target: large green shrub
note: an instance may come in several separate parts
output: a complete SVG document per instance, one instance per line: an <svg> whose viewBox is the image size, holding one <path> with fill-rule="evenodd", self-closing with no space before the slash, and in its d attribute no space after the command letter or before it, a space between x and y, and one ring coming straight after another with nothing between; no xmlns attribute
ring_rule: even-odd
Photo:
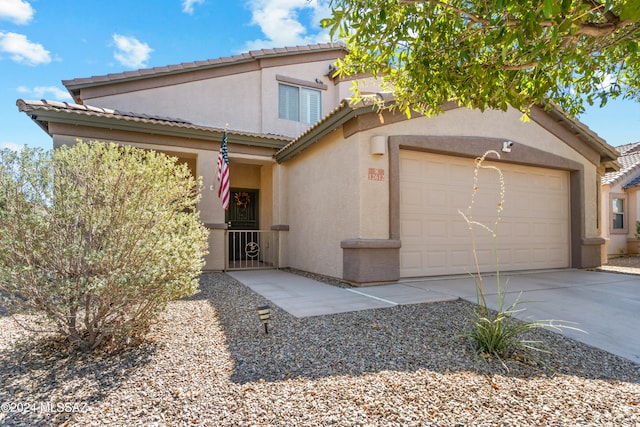
<svg viewBox="0 0 640 427"><path fill-rule="evenodd" d="M0 151L0 286L3 304L12 311L26 311L39 314L74 346L88 351L107 343L121 345L140 338L168 301L195 293L207 245L207 232L200 221L196 206L199 199L199 184L192 176L187 166L161 153L99 142L85 143L79 140L76 145L49 151L26 149L21 152Z"/></svg>

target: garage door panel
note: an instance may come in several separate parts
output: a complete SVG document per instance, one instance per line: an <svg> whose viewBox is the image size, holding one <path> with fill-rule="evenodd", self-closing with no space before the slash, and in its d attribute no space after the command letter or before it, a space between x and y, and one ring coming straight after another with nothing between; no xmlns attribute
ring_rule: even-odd
<svg viewBox="0 0 640 427"><path fill-rule="evenodd" d="M528 239L532 234L529 222L521 221L514 221L514 225L512 229L513 233L512 232L513 237L519 239L519 240Z"/></svg>
<svg viewBox="0 0 640 427"><path fill-rule="evenodd" d="M400 201L406 212L421 212L422 207L421 194L421 189L417 184L414 188L405 188L401 190L400 195Z"/></svg>
<svg viewBox="0 0 640 427"><path fill-rule="evenodd" d="M424 199L426 202L424 206L425 209L430 212L437 212L439 211L444 212L448 205L448 200L447 193L443 190L435 190L430 192L424 191Z"/></svg>
<svg viewBox="0 0 640 427"><path fill-rule="evenodd" d="M401 199L400 213L401 221L401 277L467 273L475 271L469 227L457 210L467 213L473 191L474 161L470 159L401 150L400 175ZM497 244L501 271L569 267L569 177L567 172L540 168L528 167L503 163L498 165L503 172L506 194L496 243L486 230L476 227L474 232L482 271L495 271L495 248ZM481 170L478 177L478 189L472 211L473 219L493 228L498 212L500 182L495 171Z"/></svg>
<svg viewBox="0 0 640 427"><path fill-rule="evenodd" d="M504 250L498 250L498 260L501 265L502 263L509 264L513 264L515 259L514 255L514 251L510 249L506 250L502 249ZM495 269L495 259L493 265Z"/></svg>
<svg viewBox="0 0 640 427"><path fill-rule="evenodd" d="M400 258L400 265L401 269L407 271L415 273L419 273L423 264L421 259L422 255L422 251L403 251Z"/></svg>
<svg viewBox="0 0 640 427"><path fill-rule="evenodd" d="M442 252L431 251L429 252L425 252L425 258L424 262L430 267L428 268L437 269L446 268L448 263L447 262L447 254Z"/></svg>
<svg viewBox="0 0 640 427"><path fill-rule="evenodd" d="M423 163L421 170L421 178L430 180L434 180L440 178L440 179L448 173L448 169L445 162L432 162L427 168Z"/></svg>
<svg viewBox="0 0 640 427"><path fill-rule="evenodd" d="M455 212L455 215L459 216L458 210L465 211L468 206L470 202L469 197L469 193L465 193L450 191L448 194L448 212Z"/></svg>
<svg viewBox="0 0 640 427"><path fill-rule="evenodd" d="M430 221L425 224L427 228L428 234L430 238L443 238L447 239L448 235L447 231L449 227L449 222L445 219Z"/></svg>
<svg viewBox="0 0 640 427"><path fill-rule="evenodd" d="M464 269L468 268L470 264L471 259L471 254L469 250L452 250L447 252L450 254L450 259L449 266L453 266Z"/></svg>
<svg viewBox="0 0 640 427"><path fill-rule="evenodd" d="M562 179L561 177L557 176L548 176L547 179L548 180L547 185L548 188L555 189L562 193L567 191L568 187L567 188L568 183L566 179Z"/></svg>
<svg viewBox="0 0 640 427"><path fill-rule="evenodd" d="M473 176L465 174L466 167L464 165L456 164L450 164L445 162L445 165L449 165L448 169L446 174L441 175L440 178L446 177L449 183L453 186L457 188L466 188L472 191L473 187Z"/></svg>

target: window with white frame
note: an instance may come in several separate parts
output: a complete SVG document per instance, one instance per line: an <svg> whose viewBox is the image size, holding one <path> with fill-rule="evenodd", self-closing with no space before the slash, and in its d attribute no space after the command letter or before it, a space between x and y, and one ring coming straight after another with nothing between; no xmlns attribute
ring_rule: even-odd
<svg viewBox="0 0 640 427"><path fill-rule="evenodd" d="M295 86L279 83L279 118L281 119L297 121L309 124L313 124L320 119L321 109L321 92L318 90Z"/></svg>
<svg viewBox="0 0 640 427"><path fill-rule="evenodd" d="M610 201L611 199L611 232L616 233L627 233L626 202L626 197L623 195L612 195Z"/></svg>

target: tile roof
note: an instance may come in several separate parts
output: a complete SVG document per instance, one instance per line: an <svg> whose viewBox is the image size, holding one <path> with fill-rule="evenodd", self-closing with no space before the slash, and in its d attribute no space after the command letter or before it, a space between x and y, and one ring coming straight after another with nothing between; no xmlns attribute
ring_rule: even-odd
<svg viewBox="0 0 640 427"><path fill-rule="evenodd" d="M640 151L640 142L635 142L616 147L616 148L621 155L621 156L625 156L625 155Z"/></svg>
<svg viewBox="0 0 640 427"><path fill-rule="evenodd" d="M62 102L43 100L38 101L17 99L16 104L20 112L33 113L40 111L49 111L111 119L140 123L161 125L175 128L214 132L223 132L225 129L194 124L183 119L128 112L99 107ZM287 143L292 139L281 135L261 134L241 131L229 130L228 133L235 135L241 136L262 138Z"/></svg>
<svg viewBox="0 0 640 427"><path fill-rule="evenodd" d="M309 52L340 50L346 50L344 43L320 43L320 44L290 47L253 50L248 52L236 55L218 58L150 68L85 78L77 78L69 80L63 80L62 83L70 90L75 87L78 87L131 79L136 79L169 74L181 73L198 69L204 69L245 62L263 58L292 55Z"/></svg>
<svg viewBox="0 0 640 427"><path fill-rule="evenodd" d="M282 148L274 155L278 161L282 161L291 156L297 151L301 150L321 137L326 129L332 129L339 121L351 116L349 115L358 110L369 112L376 110L376 101L381 101L386 104L391 104L394 100L393 95L388 91L369 95L365 95L359 103L353 104L350 99L346 98L340 101L336 107L317 122L312 125Z"/></svg>
<svg viewBox="0 0 640 427"><path fill-rule="evenodd" d="M618 158L618 162L621 166L620 171L606 173L601 180L601 185L612 185L624 179L628 179L640 170L640 142L637 142L615 147L622 155ZM640 175L632 178L634 179L625 185L625 188L640 185Z"/></svg>

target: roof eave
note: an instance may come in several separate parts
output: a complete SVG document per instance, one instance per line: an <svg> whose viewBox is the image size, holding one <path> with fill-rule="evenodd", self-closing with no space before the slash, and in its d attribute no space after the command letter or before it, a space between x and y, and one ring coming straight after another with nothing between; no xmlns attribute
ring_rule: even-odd
<svg viewBox="0 0 640 427"><path fill-rule="evenodd" d="M77 80L85 80L83 79L62 80L62 83L74 97L79 96L79 91L83 89L114 84L116 83L134 81L187 73L197 70L213 69L228 66L232 63L224 62L214 63L191 68L174 69L166 71L160 71L138 74L140 75L130 75L120 78L108 78L108 74L104 80L93 80L93 78L85 79L91 81L76 83ZM231 64L241 64L254 61L255 59L250 57L236 60Z"/></svg>
<svg viewBox="0 0 640 427"><path fill-rule="evenodd" d="M363 114L367 114L375 111L376 105L368 105L356 107L344 102L340 108L332 113L325 117L325 121L316 125L300 137L278 151L274 156L277 162L281 163L288 160L331 133L350 120Z"/></svg>
<svg viewBox="0 0 640 427"><path fill-rule="evenodd" d="M618 151L586 126L576 119L569 116L559 107L552 103L549 103L547 108L543 107L549 114L557 118L562 122L564 126L571 130L600 155L600 164L604 166L607 171L616 171L620 170L621 166L616 160L621 156Z"/></svg>
<svg viewBox="0 0 640 427"><path fill-rule="evenodd" d="M20 110L25 113L51 136L48 124L49 122L79 126L143 133L208 141L220 141L224 130L216 128L198 127L193 128L174 126L162 123L144 122L132 122L118 118L102 117L97 115L72 113L61 111L41 109ZM226 131L232 137L234 143L278 150L291 141L284 138L268 138L258 135L250 135Z"/></svg>
<svg viewBox="0 0 640 427"><path fill-rule="evenodd" d="M263 59L329 51L348 50L343 43L321 43L316 45L304 46L298 46L294 48L266 49L250 51L244 54L210 60L198 61L153 68L149 68L126 72L66 80L61 80L63 84L78 103L80 103L79 91L85 88L109 85L117 83L189 73L198 70L212 69L248 63Z"/></svg>

